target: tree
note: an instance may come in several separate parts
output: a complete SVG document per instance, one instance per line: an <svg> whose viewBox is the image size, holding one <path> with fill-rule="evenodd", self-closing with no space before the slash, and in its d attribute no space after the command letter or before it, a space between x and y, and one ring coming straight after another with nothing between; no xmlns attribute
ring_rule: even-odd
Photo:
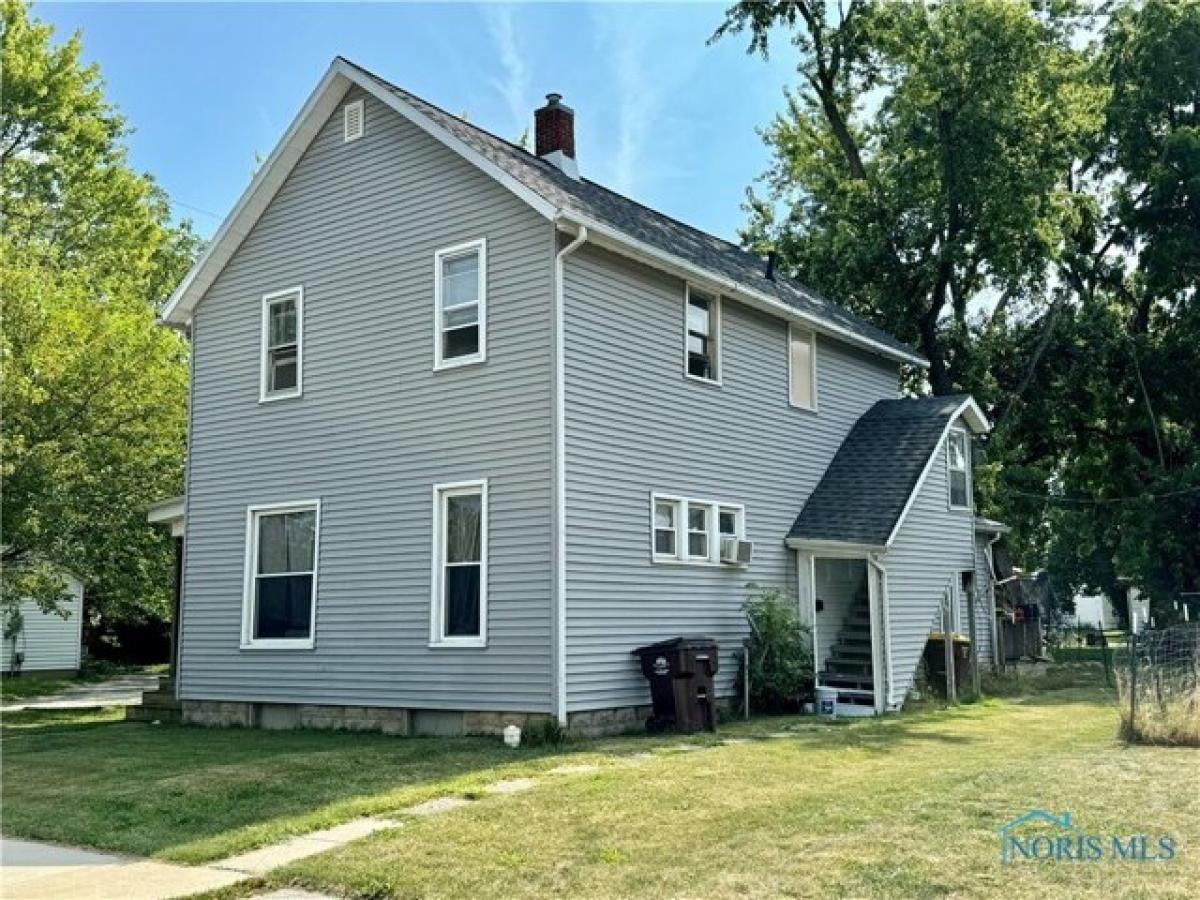
<svg viewBox="0 0 1200 900"><path fill-rule="evenodd" d="M978 483L983 506L1012 524L1018 560L1032 569L1048 565L1062 594L1084 585L1116 591L1122 576L1161 596L1200 587L1200 428L1194 379L1200 351L1198 200L1200 173L1197 102L1200 92L1200 1L1160 0L1114 6L1110 16L1084 17L1070 0L1040 4L995 0L954 0L916 5L857 0L836 4L804 1L735 4L714 37L749 30L751 51L766 53L773 28L791 29L802 84L763 136L774 153L765 198L749 193L750 221L742 238L755 249L772 248L801 277L918 346L930 360L929 385L935 393L972 392L996 423Z"/></svg>
<svg viewBox="0 0 1200 900"><path fill-rule="evenodd" d="M821 0L764 4L749 2L734 5L714 37L751 29L750 50L767 53L770 28L780 24L795 28L792 42L799 52L800 89L788 92L786 109L763 133L775 159L766 175L767 197L749 196L751 218L742 238L753 247L772 250L801 278L917 346L930 361L929 380L935 394L967 390L988 397L986 324L972 321L972 311L992 297L997 324L1017 303L1044 304L1048 270L1066 235L1089 210L1066 182L1069 164L1101 122L1103 94L1081 78L1086 60L1072 46L1075 20L1057 7L1036 15L1029 6L1002 0L952 0L934 5L852 1L835 9Z"/></svg>
<svg viewBox="0 0 1200 900"><path fill-rule="evenodd" d="M146 505L180 490L185 438L187 377L186 346L180 336L156 325L156 306L188 267L198 245L188 226L171 227L167 200L150 178L129 168L123 144L128 125L104 98L98 69L80 65L80 37L53 46L51 28L31 18L23 2L4 0L3 107L0 113L0 293L3 303L3 329L0 333L3 474L3 594L6 607L29 595L47 609L55 609L63 587L55 569L67 568L84 578L94 609L110 619L162 618L169 602L170 542L144 522Z"/></svg>

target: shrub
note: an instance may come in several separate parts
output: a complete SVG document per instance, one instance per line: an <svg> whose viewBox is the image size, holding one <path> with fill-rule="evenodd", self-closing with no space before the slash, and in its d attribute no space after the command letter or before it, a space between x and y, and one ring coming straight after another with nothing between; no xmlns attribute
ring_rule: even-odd
<svg viewBox="0 0 1200 900"><path fill-rule="evenodd" d="M794 712L813 695L813 664L811 631L800 623L795 603L788 600L783 591L775 587L762 587L751 584L749 588L751 593L744 606L750 628L748 667L743 665L743 672L749 671L751 708L767 712Z"/></svg>

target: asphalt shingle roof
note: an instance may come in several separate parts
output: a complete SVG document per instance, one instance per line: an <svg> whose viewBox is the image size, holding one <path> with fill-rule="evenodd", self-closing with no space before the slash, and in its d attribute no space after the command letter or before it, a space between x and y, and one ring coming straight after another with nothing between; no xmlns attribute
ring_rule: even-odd
<svg viewBox="0 0 1200 900"><path fill-rule="evenodd" d="M639 241L774 298L805 313L897 351L919 357L913 349L895 337L790 278L779 274L773 279L766 278L763 260L734 244L694 228L640 204L587 179L573 179L552 164L400 88L343 58L382 88L395 94L479 153L516 180L557 207L591 217Z"/></svg>
<svg viewBox="0 0 1200 900"><path fill-rule="evenodd" d="M885 400L877 402L856 422L791 528L788 538L846 542L880 546L886 543L949 421L968 398L964 395Z"/></svg>

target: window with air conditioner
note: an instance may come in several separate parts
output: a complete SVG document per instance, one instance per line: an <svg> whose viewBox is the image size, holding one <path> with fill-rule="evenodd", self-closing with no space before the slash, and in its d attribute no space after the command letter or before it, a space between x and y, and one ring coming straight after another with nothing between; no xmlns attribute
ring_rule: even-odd
<svg viewBox="0 0 1200 900"><path fill-rule="evenodd" d="M744 542L745 526L744 509L741 505L655 493L651 495L652 518L652 561L659 563L694 565L717 565L730 561L727 551L734 549L731 541Z"/></svg>

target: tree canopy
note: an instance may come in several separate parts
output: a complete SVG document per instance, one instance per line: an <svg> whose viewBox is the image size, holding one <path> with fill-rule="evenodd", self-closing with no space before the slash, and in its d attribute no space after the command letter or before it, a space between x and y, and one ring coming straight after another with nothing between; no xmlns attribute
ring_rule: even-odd
<svg viewBox="0 0 1200 900"><path fill-rule="evenodd" d="M1200 264L1200 131L1200 1L1154 0L1098 12L1070 0L1036 4L1007 0L943 0L915 5L866 0L780 2L732 5L713 40L747 31L750 52L767 54L782 31L798 56L798 85L786 93L785 108L762 132L773 158L759 189L749 191L744 241L751 249L776 251L781 266L917 346L930 361L928 376L910 372L911 389L974 393L996 422L979 485L984 509L1013 523L1019 560L1031 568L1047 566L1064 593L1083 585L1114 590L1122 576L1162 597L1200 588L1200 411L1188 386L1200 361L1196 287Z"/></svg>
<svg viewBox="0 0 1200 900"><path fill-rule="evenodd" d="M180 335L156 325L157 305L190 264L198 243L187 225L172 226L166 197L149 176L135 172L128 164L124 142L130 128L104 96L98 68L81 64L79 35L55 45L50 27L32 18L25 3L3 0L4 97L0 117L0 296L3 306L0 358L2 363L3 591L6 606L27 595L53 610L63 587L55 571L64 567L85 579L94 613L131 621L163 617L170 594L170 542L144 522L147 504L181 490L186 421L187 347Z"/></svg>

